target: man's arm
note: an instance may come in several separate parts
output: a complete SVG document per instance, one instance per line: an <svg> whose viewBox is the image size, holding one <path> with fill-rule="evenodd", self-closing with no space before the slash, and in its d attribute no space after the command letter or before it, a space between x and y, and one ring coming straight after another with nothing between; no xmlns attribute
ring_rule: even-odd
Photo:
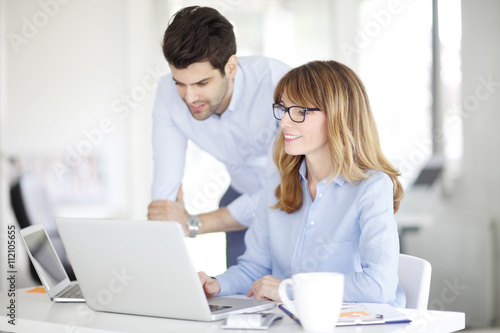
<svg viewBox="0 0 500 333"><path fill-rule="evenodd" d="M236 231L246 229L247 227L242 225L237 221L226 207L224 207L212 212L198 215L202 223L199 233L205 233L221 231L227 232Z"/></svg>
<svg viewBox="0 0 500 333"><path fill-rule="evenodd" d="M154 168L153 169L153 181L151 191L152 201L157 200L175 200L178 189L181 183L184 171L186 150L187 150L187 138L179 126L172 118L172 113L176 113L186 107L180 99L175 99L177 92L172 82L171 76L166 76L161 79L157 91L153 113L152 143Z"/></svg>
<svg viewBox="0 0 500 333"><path fill-rule="evenodd" d="M152 201L148 207L148 219L153 220L166 220L179 222L183 227L185 234L189 234L186 222L188 221L189 215L185 209L183 201L183 196L182 187L180 187L178 193L176 201L160 200ZM198 233L206 233L224 231L224 232L242 230L246 228L237 221L226 207L221 208L211 212L198 215L201 221L201 226Z"/></svg>

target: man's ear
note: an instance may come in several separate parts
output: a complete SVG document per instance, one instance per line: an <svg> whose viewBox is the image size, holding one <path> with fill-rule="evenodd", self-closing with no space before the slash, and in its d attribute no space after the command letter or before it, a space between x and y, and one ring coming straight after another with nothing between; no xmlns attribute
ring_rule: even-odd
<svg viewBox="0 0 500 333"><path fill-rule="evenodd" d="M235 75L236 77L237 67L237 62L238 64L237 56L233 54L233 55L230 56L225 66L225 75L230 79L234 79Z"/></svg>

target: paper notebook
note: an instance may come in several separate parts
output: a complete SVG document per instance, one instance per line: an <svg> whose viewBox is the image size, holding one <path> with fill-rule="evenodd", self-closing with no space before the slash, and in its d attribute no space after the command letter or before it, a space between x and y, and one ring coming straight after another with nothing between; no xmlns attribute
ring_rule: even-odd
<svg viewBox="0 0 500 333"><path fill-rule="evenodd" d="M412 321L407 316L390 305L383 303L345 303L342 307L337 326L371 325L376 324L385 324L408 323ZM295 316L281 303L278 307L283 311L299 324L300 324L300 320Z"/></svg>

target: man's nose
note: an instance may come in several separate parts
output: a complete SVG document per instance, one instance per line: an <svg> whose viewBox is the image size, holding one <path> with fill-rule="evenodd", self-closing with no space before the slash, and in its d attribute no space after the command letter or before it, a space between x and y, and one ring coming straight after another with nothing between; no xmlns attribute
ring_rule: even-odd
<svg viewBox="0 0 500 333"><path fill-rule="evenodd" d="M198 96L196 88L187 86L185 94L185 99L187 103L193 103L197 101L198 100Z"/></svg>

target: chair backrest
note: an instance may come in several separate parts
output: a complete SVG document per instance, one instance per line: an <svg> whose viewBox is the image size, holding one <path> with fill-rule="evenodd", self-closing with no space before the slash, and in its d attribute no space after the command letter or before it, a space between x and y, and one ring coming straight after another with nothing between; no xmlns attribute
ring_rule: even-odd
<svg viewBox="0 0 500 333"><path fill-rule="evenodd" d="M432 270L431 265L427 260L420 258L404 254L400 254L398 272L399 282L406 294L406 308L419 309L427 309L429 297L431 278L431 272Z"/></svg>
<svg viewBox="0 0 500 333"><path fill-rule="evenodd" d="M20 228L24 228L34 224L41 223L43 224L62 263L71 281L76 279L71 265L68 259L54 220L54 209L53 204L48 192L40 179L35 174L23 174L13 184L10 191L11 205ZM35 281L39 281L39 278L32 264L30 263L31 274Z"/></svg>

